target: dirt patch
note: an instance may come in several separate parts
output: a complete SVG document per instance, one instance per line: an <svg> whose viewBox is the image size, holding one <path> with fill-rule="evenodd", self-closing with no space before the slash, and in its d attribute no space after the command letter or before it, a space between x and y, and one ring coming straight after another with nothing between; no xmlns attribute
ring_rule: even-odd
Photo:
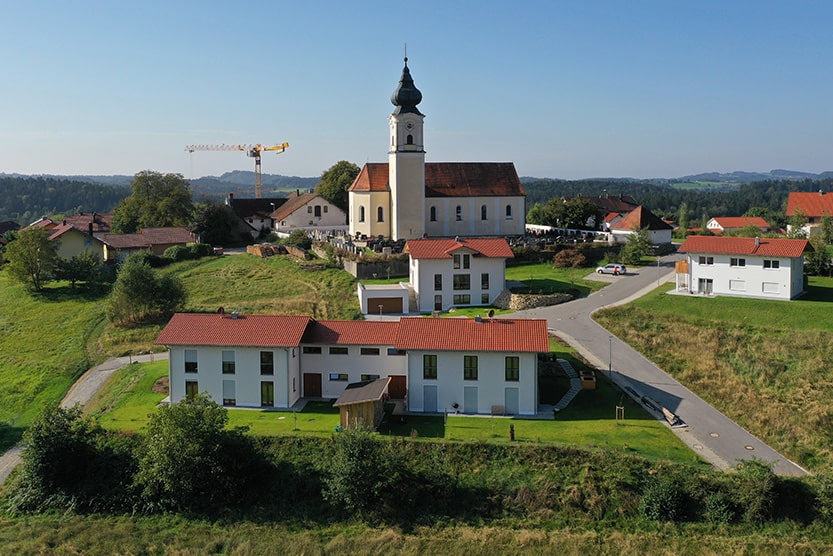
<svg viewBox="0 0 833 556"><path fill-rule="evenodd" d="M169 392L169 377L165 376L160 378L153 384L152 391L153 393L168 394Z"/></svg>

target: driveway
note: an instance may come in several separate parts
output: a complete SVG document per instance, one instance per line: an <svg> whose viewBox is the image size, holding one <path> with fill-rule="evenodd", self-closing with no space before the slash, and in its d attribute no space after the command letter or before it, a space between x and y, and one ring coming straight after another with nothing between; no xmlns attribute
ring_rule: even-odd
<svg viewBox="0 0 833 556"><path fill-rule="evenodd" d="M112 358L90 369L76 381L64 398L61 403L61 407L67 408L78 404L86 405L115 371L135 362L150 362L156 360L168 360L168 352L158 353ZM10 474L21 462L22 447L18 444L0 456L0 484L4 483Z"/></svg>
<svg viewBox="0 0 833 556"><path fill-rule="evenodd" d="M718 411L626 343L613 335L592 320L591 314L599 308L624 304L647 293L662 283L674 279L674 262L679 259L679 254L662 258L658 266L629 269L626 275L617 277L593 274L594 278L612 282L608 286L584 298L560 305L520 311L508 316L546 319L549 328L576 350L590 363L607 374L621 388L639 401L644 398L643 405L659 419L665 420L661 408L667 408L688 426L671 429L678 437L706 460L721 469L733 468L740 460L756 458L772 464L774 472L780 475L798 476L808 474L805 470L776 451Z"/></svg>

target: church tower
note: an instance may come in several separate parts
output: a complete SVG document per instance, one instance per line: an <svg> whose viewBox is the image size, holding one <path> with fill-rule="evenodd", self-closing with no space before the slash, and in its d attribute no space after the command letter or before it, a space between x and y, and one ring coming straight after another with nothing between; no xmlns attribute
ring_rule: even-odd
<svg viewBox="0 0 833 556"><path fill-rule="evenodd" d="M421 238L425 230L425 153L423 145L423 125L424 115L416 108L422 99L422 94L415 86L408 67L406 58L399 85L390 98L396 108L390 116L389 181L391 199L390 208L390 224L391 236L393 240Z"/></svg>

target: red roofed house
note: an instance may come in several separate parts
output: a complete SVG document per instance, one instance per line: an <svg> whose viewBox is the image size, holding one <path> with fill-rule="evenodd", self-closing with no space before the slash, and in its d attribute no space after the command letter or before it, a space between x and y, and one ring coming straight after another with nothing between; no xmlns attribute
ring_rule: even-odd
<svg viewBox="0 0 833 556"><path fill-rule="evenodd" d="M89 251L97 255L100 260L104 260L104 246L98 234L110 231L112 215L108 213L100 214L94 213L83 213L67 216L62 221L57 221L44 217L33 223L28 227L39 227L49 230L49 240L56 242L58 256L63 259L68 259L84 252Z"/></svg>
<svg viewBox="0 0 833 556"><path fill-rule="evenodd" d="M101 234L97 236L104 245L104 261L124 260L129 255L143 251L150 251L156 255L161 256L170 247L179 245L185 246L196 241L194 234L184 227L159 227L155 228L143 228L138 233L126 234Z"/></svg>
<svg viewBox="0 0 833 556"><path fill-rule="evenodd" d="M505 261L514 256L506 238L477 238L461 239L426 238L406 241L405 252L409 253L409 282L389 285L366 285L359 283L357 291L362 313L373 313L398 313L443 311L453 307L478 306L490 306L505 288Z"/></svg>
<svg viewBox="0 0 833 556"><path fill-rule="evenodd" d="M319 195L311 192L301 193L296 191L296 193L289 195L287 200L270 215L274 223L275 231L290 231L297 228L310 229L337 230L345 230L347 217L343 210Z"/></svg>
<svg viewBox="0 0 833 556"><path fill-rule="evenodd" d="M678 250L686 255L686 259L677 263L677 290L709 295L714 294L761 298L790 300L804 293L803 256L808 247L808 240L792 239L750 238L715 236L689 236Z"/></svg>
<svg viewBox="0 0 833 556"><path fill-rule="evenodd" d="M647 229L649 238L653 245L661 245L670 243L672 238L672 233L673 227L655 215L641 204L620 219L609 221L608 227L613 243L627 243L631 235L641 228Z"/></svg>
<svg viewBox="0 0 833 556"><path fill-rule="evenodd" d="M714 217L709 220L706 225L707 229L716 234L721 234L727 232L737 231L749 226L753 226L759 229L763 233L769 232L770 226L768 222L760 217Z"/></svg>
<svg viewBox="0 0 833 556"><path fill-rule="evenodd" d="M400 81L390 100L396 108L389 118L390 127L388 163L366 163L349 189L349 230L351 235L382 236L396 240L421 238L425 233L432 237L475 236L506 236L523 234L525 218L525 193L512 163L426 163L423 136L423 115L417 108L423 96L415 86L406 61Z"/></svg>
<svg viewBox="0 0 833 556"><path fill-rule="evenodd" d="M225 406L290 408L301 398L338 398L351 383L389 378L388 394L393 398L406 398L409 411L434 413L457 408L465 413L488 414L498 407L508 415L535 415L538 408L537 353L549 351L546 320L535 319L464 319L404 318L397 322L361 321L316 321L308 317L224 314L175 314L155 342L169 347L170 402L204 391Z"/></svg>
<svg viewBox="0 0 833 556"><path fill-rule="evenodd" d="M827 216L833 217L833 193L821 191L815 192L790 192L788 198L786 214L787 217L792 217L801 212L807 217L807 224L803 226L803 230L808 236L812 233L817 232L820 228L822 217ZM788 224L788 232L791 231L792 226Z"/></svg>

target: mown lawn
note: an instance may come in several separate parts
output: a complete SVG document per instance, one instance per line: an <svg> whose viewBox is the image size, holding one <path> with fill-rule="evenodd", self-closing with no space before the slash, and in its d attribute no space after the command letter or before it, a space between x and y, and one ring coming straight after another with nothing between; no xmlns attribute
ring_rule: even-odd
<svg viewBox="0 0 833 556"><path fill-rule="evenodd" d="M823 469L833 465L833 358L833 304L833 279L811 278L807 297L792 302L720 297L711 298L670 295L666 286L627 305L598 312L595 317L601 324L629 343L721 411L787 456L809 469Z"/></svg>

